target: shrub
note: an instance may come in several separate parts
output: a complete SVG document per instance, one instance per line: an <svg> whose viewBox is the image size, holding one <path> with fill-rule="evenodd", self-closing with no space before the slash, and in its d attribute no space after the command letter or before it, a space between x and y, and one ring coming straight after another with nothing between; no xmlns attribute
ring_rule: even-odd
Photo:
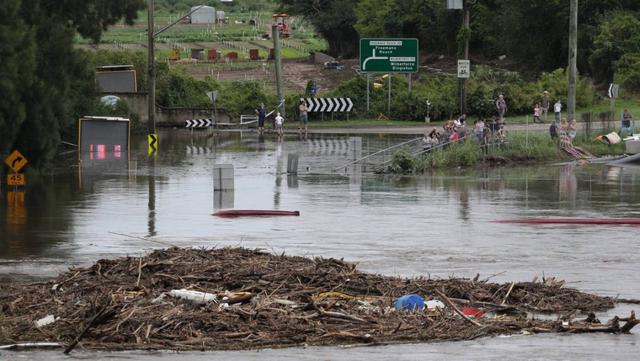
<svg viewBox="0 0 640 361"><path fill-rule="evenodd" d="M394 153L392 161L390 167L390 171L396 173L408 173L412 172L415 168L415 162L414 158L410 153L405 150L399 150Z"/></svg>

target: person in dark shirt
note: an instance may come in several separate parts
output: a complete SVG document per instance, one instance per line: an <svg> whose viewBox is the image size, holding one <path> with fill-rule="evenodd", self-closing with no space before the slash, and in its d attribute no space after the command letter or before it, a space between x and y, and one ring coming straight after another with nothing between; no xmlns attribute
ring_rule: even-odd
<svg viewBox="0 0 640 361"><path fill-rule="evenodd" d="M552 139L557 139L558 137L558 127L556 122L554 120L549 127L549 132Z"/></svg>
<svg viewBox="0 0 640 361"><path fill-rule="evenodd" d="M259 133L263 133L264 129L264 124L266 116L266 110L264 104L262 103L255 111L258 118L258 127Z"/></svg>

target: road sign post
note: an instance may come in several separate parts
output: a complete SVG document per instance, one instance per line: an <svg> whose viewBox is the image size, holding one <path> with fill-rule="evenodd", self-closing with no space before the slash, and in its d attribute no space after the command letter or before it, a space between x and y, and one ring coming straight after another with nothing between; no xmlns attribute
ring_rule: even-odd
<svg viewBox="0 0 640 361"><path fill-rule="evenodd" d="M5 160L5 164L11 168L11 173L7 175L7 186L13 186L16 192L18 187L24 187L26 184L25 174L18 173L28 162L25 156L21 154L18 150L14 150Z"/></svg>
<svg viewBox="0 0 640 361"><path fill-rule="evenodd" d="M405 38L393 39L383 39L362 38L360 41L360 68L362 72L369 73L416 73L418 70L419 52L419 46L418 39Z"/></svg>
<svg viewBox="0 0 640 361"><path fill-rule="evenodd" d="M15 173L19 172L28 162L28 161L18 150L14 150L5 160L5 164L9 166Z"/></svg>
<svg viewBox="0 0 640 361"><path fill-rule="evenodd" d="M360 41L360 68L361 72L366 73L368 78L367 85L367 107L369 110L369 73L387 73L389 77L388 112L390 118L391 98L391 77L392 73L414 73L418 72L419 60L419 44L418 39L412 38L362 38Z"/></svg>
<svg viewBox="0 0 640 361"><path fill-rule="evenodd" d="M158 137L157 133L153 133L148 135L148 154L151 155L156 156L158 151Z"/></svg>
<svg viewBox="0 0 640 361"><path fill-rule="evenodd" d="M462 79L466 79L470 77L470 60L466 60L460 59L462 60L458 60L457 76Z"/></svg>
<svg viewBox="0 0 640 361"><path fill-rule="evenodd" d="M218 115L216 103L219 93L217 90L213 90L215 91L210 91L206 93L210 100L212 101L214 109L214 116L215 122L218 122Z"/></svg>
<svg viewBox="0 0 640 361"><path fill-rule="evenodd" d="M619 85L615 83L611 83L608 90L608 96L610 99L610 109L612 120L615 121L616 114L616 99L618 98L619 92Z"/></svg>
<svg viewBox="0 0 640 361"><path fill-rule="evenodd" d="M21 186L25 186L26 182L25 175L20 173L12 173L8 175L7 176L7 182L8 186L14 186L16 187Z"/></svg>

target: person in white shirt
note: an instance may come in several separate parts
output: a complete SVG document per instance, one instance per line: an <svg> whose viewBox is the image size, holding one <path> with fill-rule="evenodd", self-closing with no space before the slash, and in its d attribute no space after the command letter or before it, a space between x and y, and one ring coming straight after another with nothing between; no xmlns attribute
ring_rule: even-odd
<svg viewBox="0 0 640 361"><path fill-rule="evenodd" d="M279 112L278 112L275 118L275 125L278 136L282 138L284 130L283 132L284 119Z"/></svg>
<svg viewBox="0 0 640 361"><path fill-rule="evenodd" d="M560 122L561 118L562 104L560 100L556 100L558 101L554 104L554 110L556 122Z"/></svg>

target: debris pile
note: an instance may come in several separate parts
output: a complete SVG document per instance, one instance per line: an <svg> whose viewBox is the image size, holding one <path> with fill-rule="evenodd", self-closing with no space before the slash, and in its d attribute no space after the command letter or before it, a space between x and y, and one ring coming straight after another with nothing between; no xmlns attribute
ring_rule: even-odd
<svg viewBox="0 0 640 361"><path fill-rule="evenodd" d="M615 299L588 294L564 286L563 282L553 279L518 283L496 284L487 280L454 278L450 279L402 278L363 273L353 264L333 259L293 257L240 248L208 249L171 248L152 252L146 256L97 261L92 267L72 269L51 281L26 284L7 284L0 286L0 345L40 342L44 345L59 344L68 352L77 346L89 349L118 350L146 349L207 350L250 349L313 345L378 344L463 340L500 334L551 332L598 332L627 333L638 323L634 314L624 319L616 318L604 324L597 320L594 313L614 307ZM414 311L397 310L394 304L403 295L412 295ZM531 312L555 314L557 318L534 319Z"/></svg>

